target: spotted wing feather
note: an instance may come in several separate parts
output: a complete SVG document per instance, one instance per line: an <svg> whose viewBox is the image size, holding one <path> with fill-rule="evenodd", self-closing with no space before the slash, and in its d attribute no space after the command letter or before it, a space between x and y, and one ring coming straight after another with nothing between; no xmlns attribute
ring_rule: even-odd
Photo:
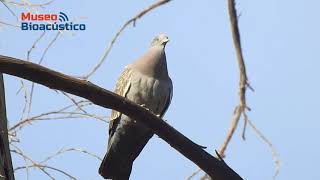
<svg viewBox="0 0 320 180"><path fill-rule="evenodd" d="M123 71L118 79L117 84L116 82L116 87L114 92L119 95L125 97L129 91L131 85L130 81L132 72L130 68L126 67L124 71ZM115 110L112 110L109 125L109 134L113 133L111 132L113 128L118 122L114 122L117 121L118 121L118 119L121 115L121 113Z"/></svg>

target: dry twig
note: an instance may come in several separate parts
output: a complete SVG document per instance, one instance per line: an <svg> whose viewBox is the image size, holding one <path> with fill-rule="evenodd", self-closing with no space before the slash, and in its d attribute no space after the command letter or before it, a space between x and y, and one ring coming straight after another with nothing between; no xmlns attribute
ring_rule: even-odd
<svg viewBox="0 0 320 180"><path fill-rule="evenodd" d="M95 154L84 149L80 148L61 148L61 149L52 155L48 156L45 160L41 161L41 163L45 163L51 159L63 154L67 152L78 152L88 155L97 159L101 161L102 161L102 158Z"/></svg>
<svg viewBox="0 0 320 180"><path fill-rule="evenodd" d="M39 64L41 64L43 61L46 54L50 48L54 43L57 40L61 33L61 31L58 31L55 37L53 38L45 49L38 63ZM29 117L31 110L33 97L35 85L33 82L31 85L30 99L29 97L28 111L27 118ZM29 59L28 60L29 62Z"/></svg>
<svg viewBox="0 0 320 180"><path fill-rule="evenodd" d="M240 76L239 87L239 101L240 101L239 105L235 108L233 116L231 125L224 142L220 148L219 153L224 158L226 149L236 129L241 116L247 110L251 110L247 107L246 100L246 91L248 86L251 89L249 84L248 81L245 64L242 52L240 37L240 35L238 25L238 19L237 12L235 6L235 0L228 0L228 9L231 27L232 38L236 52L237 59L239 67Z"/></svg>
<svg viewBox="0 0 320 180"><path fill-rule="evenodd" d="M8 6L6 1L4 0L0 0L1 3L7 8L10 13L11 14L16 18L16 22L20 21L19 20L18 16L17 16L13 10Z"/></svg>
<svg viewBox="0 0 320 180"><path fill-rule="evenodd" d="M163 5L167 3L172 0L161 0L156 3L150 6L143 10L123 24L121 28L120 28L112 39L105 51L103 55L96 65L94 67L87 75L83 77L83 79L87 79L95 73L103 63L110 52L114 44L117 39L127 26L131 24L132 23L134 27L135 25L137 20L139 19L147 13L158 7Z"/></svg>
<svg viewBox="0 0 320 180"><path fill-rule="evenodd" d="M62 149L50 156L49 156L42 161L41 162L37 162L28 156L19 148L13 144L10 145L14 148L14 149L10 151L20 156L24 159L25 163L25 166L20 166L15 168L14 171L23 170L21 169L26 169L27 175L27 179L29 176L29 168L34 167L34 168L38 168L40 170L50 178L50 179L55 180L54 176L49 173L46 169L48 169L53 170L62 174L70 178L71 179L76 180L78 179L65 171L55 167L50 166L46 164L49 160L59 155L64 154L64 153L73 151L83 153L95 158L101 160L101 158L94 154L89 152L86 150L78 148L74 148ZM30 164L28 162L29 160Z"/></svg>
<svg viewBox="0 0 320 180"><path fill-rule="evenodd" d="M34 50L37 44L44 36L46 32L47 31L43 31L40 35L34 42L30 48L27 52L27 61L30 61L30 55L33 50L33 48Z"/></svg>
<svg viewBox="0 0 320 180"><path fill-rule="evenodd" d="M87 106L93 104L85 100L81 100L71 105L69 105L55 111L51 111L43 113L40 114L35 116L24 119L18 122L11 127L10 127L8 131L11 132L19 130L17 129L22 129L25 125L29 124L34 121L45 120L59 119L76 118L88 118L88 117L99 120L104 122L108 122L106 117L100 117L93 114L85 113L80 113L73 111L67 111L71 108L75 107L80 108L78 107L82 108L85 106ZM57 116L59 115L64 115L62 116ZM74 115L79 115L77 116L72 116Z"/></svg>
<svg viewBox="0 0 320 180"><path fill-rule="evenodd" d="M219 154L223 157L225 156L225 152L227 148L227 147L231 140L238 125L238 123L241 117L245 112L247 110L251 110L247 107L246 100L246 91L248 86L251 89L249 84L248 81L245 64L242 52L240 37L240 35L238 25L238 19L237 12L235 6L235 0L228 0L228 9L231 27L231 30L233 42L236 52L237 60L239 68L240 75L239 86L239 105L236 106L233 113L233 117L232 118L230 127L228 131L225 139L219 150ZM199 179L203 180L207 179L209 178L207 174L206 174L201 178Z"/></svg>
<svg viewBox="0 0 320 180"><path fill-rule="evenodd" d="M2 21L0 21L0 24L12 27L19 28L20 28L20 25L16 25L16 24L9 23Z"/></svg>
<svg viewBox="0 0 320 180"><path fill-rule="evenodd" d="M246 93L247 87L253 91L253 89L248 82L245 64L242 52L239 29L238 26L238 19L237 12L235 6L235 0L228 0L228 9L231 27L232 37L234 45L236 52L237 59L239 67L240 76L239 87L239 98L240 102L238 106L236 106L233 115L230 127L227 133L227 135L222 145L219 150L219 154L223 157L225 156L225 152L227 147L230 142L233 135L235 131L238 126L238 123L242 115L244 119L244 124L242 134L242 138L245 139L245 133L247 124L249 123L256 133L258 137L264 141L268 146L271 150L276 166L276 171L274 177L279 173L280 162L276 152L271 143L254 125L249 119L246 111L251 109L246 105ZM206 174L200 179L203 180L207 179L210 177Z"/></svg>
<svg viewBox="0 0 320 180"><path fill-rule="evenodd" d="M260 139L265 143L266 143L270 150L272 154L272 157L274 161L275 165L275 172L273 178L274 180L278 174L280 170L281 161L280 160L277 152L270 141L266 138L260 130L248 119L247 121L248 123L252 128L256 134L259 139Z"/></svg>
<svg viewBox="0 0 320 180"><path fill-rule="evenodd" d="M43 3L39 3L37 4L31 3L27 1L23 3L20 3L12 1L8 1L8 3L9 3L16 6L25 7L39 7L44 8L44 7L49 5L55 1L53 0Z"/></svg>

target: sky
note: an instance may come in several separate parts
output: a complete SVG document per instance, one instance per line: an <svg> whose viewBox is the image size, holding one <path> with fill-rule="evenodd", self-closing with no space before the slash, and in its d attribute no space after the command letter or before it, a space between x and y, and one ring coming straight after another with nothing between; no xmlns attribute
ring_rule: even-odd
<svg viewBox="0 0 320 180"><path fill-rule="evenodd" d="M317 139L320 125L319 116L320 99L319 94L320 61L319 46L320 39L319 10L320 2L315 0L302 1L294 0L247 1L237 1L240 32L249 81L255 92L247 91L247 104L252 109L248 114L249 118L271 142L279 155L281 168L276 180L295 179L320 179L318 168L320 143ZM239 73L231 36L227 8L227 1L180 1L176 0L154 10L137 21L135 28L131 25L121 34L106 60L89 81L109 90L113 89L117 78L125 66L143 54L147 49L153 37L159 33L166 33L170 39L166 49L168 69L175 88L171 105L164 118L167 122L196 143L207 146L207 151L212 153L221 146L229 127L234 107L238 104L238 89ZM32 12L47 13L65 12L69 18L86 24L86 30L63 33L48 50L42 63L46 67L76 77L87 74L100 59L113 36L126 21L142 10L155 2L150 0L144 1L56 1L44 8L33 8ZM14 144L35 160L40 161L62 148L83 148L102 157L106 151L108 124L91 118L61 120L37 121L18 131L19 142ZM251 128L247 128L245 142L241 138L242 120L227 150L225 160L242 178L250 180L271 180L275 171L275 166L269 147L259 139ZM145 180L150 179L185 179L199 168L155 135L134 163L131 179ZM23 31L18 28L0 24L0 54L25 59L28 51L34 42L40 35L41 31ZM81 180L98 180L102 179L97 173L100 161L82 153L70 152L48 161L48 165L63 169ZM53 90L36 84L30 116L58 109L71 103L69 99ZM5 75L7 113L10 127L20 120L24 104L24 93L16 93L21 86L19 78ZM39 41L29 57L34 62L38 62L49 43L55 36L57 32L49 32ZM17 23L15 18L4 5L0 3L0 22ZM38 170L30 169L30 179L41 180L50 178ZM109 116L111 111L92 105L90 112L103 116ZM23 166L25 161L13 153L13 167ZM20 170L15 173L17 179L26 179L25 170ZM28 10L20 7L10 6L17 15ZM49 171L59 179L70 179L63 175ZM30 82L26 82L26 88L30 91ZM193 179L199 179L201 173ZM30 1L36 3L44 1Z"/></svg>

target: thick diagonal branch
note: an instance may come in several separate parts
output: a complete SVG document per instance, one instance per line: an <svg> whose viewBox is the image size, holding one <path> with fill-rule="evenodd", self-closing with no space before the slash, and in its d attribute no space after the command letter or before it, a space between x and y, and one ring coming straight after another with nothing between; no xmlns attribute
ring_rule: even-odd
<svg viewBox="0 0 320 180"><path fill-rule="evenodd" d="M77 79L49 69L39 65L10 57L0 55L0 72L12 75L32 81L41 84L50 88L59 90L85 98L91 101L95 104L103 107L116 110L144 123L150 128L161 138L186 157L195 163L215 180L241 180L242 178L228 166L228 165L212 156L201 148L200 146L193 142L168 124L146 109L118 95L93 84L88 81Z"/></svg>

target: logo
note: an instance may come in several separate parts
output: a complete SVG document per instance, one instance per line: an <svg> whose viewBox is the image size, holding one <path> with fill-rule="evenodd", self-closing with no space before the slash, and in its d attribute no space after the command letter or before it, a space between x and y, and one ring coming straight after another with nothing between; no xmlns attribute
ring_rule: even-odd
<svg viewBox="0 0 320 180"><path fill-rule="evenodd" d="M61 12L59 14L59 21L62 22L69 21L68 17L65 13Z"/></svg>
<svg viewBox="0 0 320 180"><path fill-rule="evenodd" d="M21 30L28 31L46 30L55 31L65 31L63 30L72 31L82 31L86 29L86 25L81 23L76 23L70 22L68 17L65 13L61 12L58 13L60 14L34 14L29 12L27 13L21 13Z"/></svg>

